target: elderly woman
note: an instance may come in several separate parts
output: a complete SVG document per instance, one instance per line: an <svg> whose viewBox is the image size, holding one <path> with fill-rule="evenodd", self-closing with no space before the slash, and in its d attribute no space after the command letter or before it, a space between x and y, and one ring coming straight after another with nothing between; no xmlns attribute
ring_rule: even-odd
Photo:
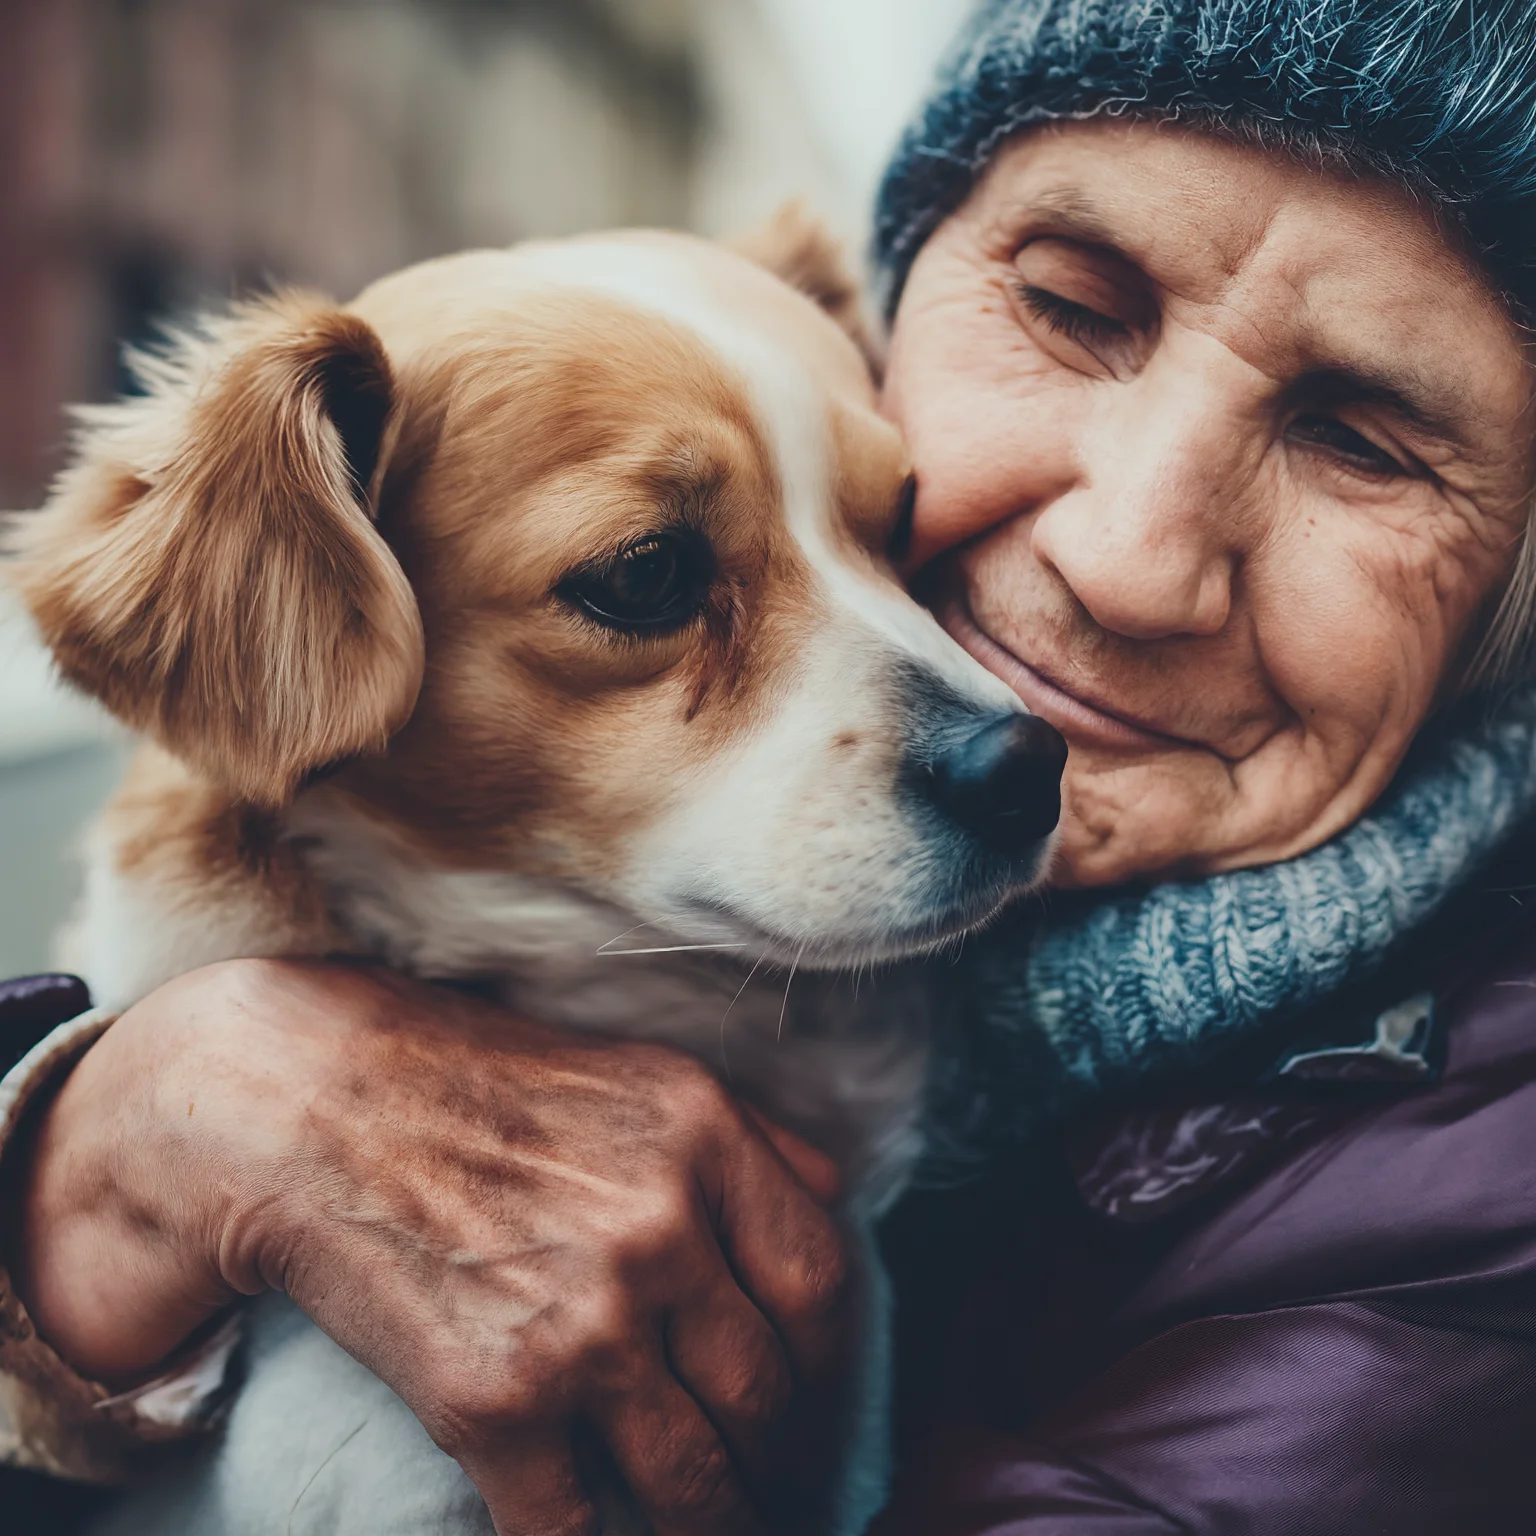
<svg viewBox="0 0 1536 1536"><path fill-rule="evenodd" d="M934 1167L991 1165L979 1184L910 1202L890 1234L902 1295L903 1458L887 1532L1499 1533L1536 1526L1529 1448L1536 1433L1536 940L1520 897L1536 796L1536 703L1526 680L1536 586L1536 423L1525 323L1536 285L1527 232L1536 203L1536 14L1523 5L1305 8L1283 0L996 0L974 23L886 179L877 242L895 319L884 398L918 465L914 578L952 635L1070 741L1057 893L970 946L946 976L957 1006L932 1087ZM795 1384L769 1401L700 1399L725 1452L702 1469L677 1453L650 1382L634 1380L600 1432L664 1535L751 1530L784 1468L816 1471L794 1442L838 1343L837 1295L807 1312L780 1283L825 1231L819 1170L752 1156L758 1129L687 1075L635 1084L603 1044L576 1045L553 1077L538 1028L358 974L267 964L224 967L175 983L113 1024L65 1023L5 1081L11 1288L0 1290L0 1424L11 1460L84 1476L118 1474L143 1442L195 1429L222 1383L221 1319L233 1297L280 1283L342 1344L368 1356L472 1474L506 1535L588 1529L566 1420L522 1412L463 1342L471 1324L516 1331L516 1265L468 1297L451 1272L455 1238L492 1209L648 1330L690 1297L690 1258L722 1212L761 1231L752 1268L737 1277L791 1352ZM719 1197L639 1264L625 1212L697 1180ZM66 985L35 984L10 1003L23 1042L82 1006ZM526 1367L575 1383L598 1367L575 1320ZM773 1332L738 1338L721 1326L720 1354L768 1380ZM683 1107L638 1141L616 1098ZM425 1029L442 1043L430 1058L401 1044ZM530 1179L533 1156L574 1176Z"/></svg>

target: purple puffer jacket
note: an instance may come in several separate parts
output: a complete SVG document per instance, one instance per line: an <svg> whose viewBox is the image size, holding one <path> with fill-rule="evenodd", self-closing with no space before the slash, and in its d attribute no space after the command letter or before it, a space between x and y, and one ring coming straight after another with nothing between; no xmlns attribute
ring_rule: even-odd
<svg viewBox="0 0 1536 1536"><path fill-rule="evenodd" d="M1419 1536L1511 1536L1536 1531L1536 925L1522 922L1475 978L1438 989L1444 1069L1437 1082L1391 1090L1285 1085L1225 1101L1125 1111L1074 1133L1059 1150L1058 1169L1022 1201L992 1187L904 1214L891 1240L899 1287L913 1251L948 1252L959 1287L907 1285L901 1317L902 1453L897 1495L877 1536Z"/></svg>

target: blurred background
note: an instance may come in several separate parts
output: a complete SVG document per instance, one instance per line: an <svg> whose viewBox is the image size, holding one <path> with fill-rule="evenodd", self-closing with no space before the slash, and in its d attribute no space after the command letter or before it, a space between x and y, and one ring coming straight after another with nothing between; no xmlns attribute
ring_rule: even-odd
<svg viewBox="0 0 1536 1536"><path fill-rule="evenodd" d="M120 345L152 335L156 322L182 309L275 281L301 281L346 298L384 271L444 251L619 224L661 224L721 235L749 227L792 194L804 196L859 254L879 167L970 0L0 0L0 510L37 506L62 457L66 403L103 398L121 387ZM72 842L119 772L124 746L89 707L56 688L22 618L0 595L0 977L41 968L76 886Z"/></svg>

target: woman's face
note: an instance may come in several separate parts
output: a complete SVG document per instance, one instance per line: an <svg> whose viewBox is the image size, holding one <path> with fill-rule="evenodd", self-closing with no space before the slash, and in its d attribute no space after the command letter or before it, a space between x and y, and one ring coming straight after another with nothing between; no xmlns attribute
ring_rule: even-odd
<svg viewBox="0 0 1536 1536"><path fill-rule="evenodd" d="M1328 174L1187 130L1143 124L1081 124L1030 133L1003 151L965 205L934 233L914 264L897 314L884 404L906 436L918 473L913 565L928 567L936 609L952 634L1069 739L1060 883L1092 886L1159 874L1200 874L1294 856L1352 823L1384 788L1419 724L1445 691L1512 564L1533 484L1532 384L1518 336L1483 282L1405 191Z"/></svg>

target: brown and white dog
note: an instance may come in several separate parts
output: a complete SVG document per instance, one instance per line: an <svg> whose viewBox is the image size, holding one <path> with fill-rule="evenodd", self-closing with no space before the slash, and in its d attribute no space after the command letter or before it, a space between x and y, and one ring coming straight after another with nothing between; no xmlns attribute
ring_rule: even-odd
<svg viewBox="0 0 1536 1536"><path fill-rule="evenodd" d="M912 482L897 433L877 415L851 287L816 226L787 215L745 255L681 236L628 233L446 257L385 278L346 307L296 292L246 306L139 362L145 394L86 414L75 457L45 508L20 528L16 576L63 675L149 739L89 842L87 892L66 956L106 1007L121 1008L168 977L222 957L366 954L427 978L472 978L545 1021L670 1040L727 1071L735 1089L842 1160L864 1215L891 1197L915 1156L928 1027L924 1009L815 997L786 1016L786 973L847 969L919 953L981 922L1039 875L1055 822L1064 745L905 594L891 566L911 512ZM304 1456L250 1416L364 1386L305 1380L285 1322L289 1370L260 1356L224 1445L222 1472L271 1497L275 1466ZM334 1533L393 1530L377 1467L338 1491L312 1528ZM265 1531L262 1514L183 1490L171 1530ZM879 1447L859 1448L840 1525L852 1529L877 1495ZM438 1453L379 1452L392 1477ZM461 1493L442 1470L444 1508Z"/></svg>

